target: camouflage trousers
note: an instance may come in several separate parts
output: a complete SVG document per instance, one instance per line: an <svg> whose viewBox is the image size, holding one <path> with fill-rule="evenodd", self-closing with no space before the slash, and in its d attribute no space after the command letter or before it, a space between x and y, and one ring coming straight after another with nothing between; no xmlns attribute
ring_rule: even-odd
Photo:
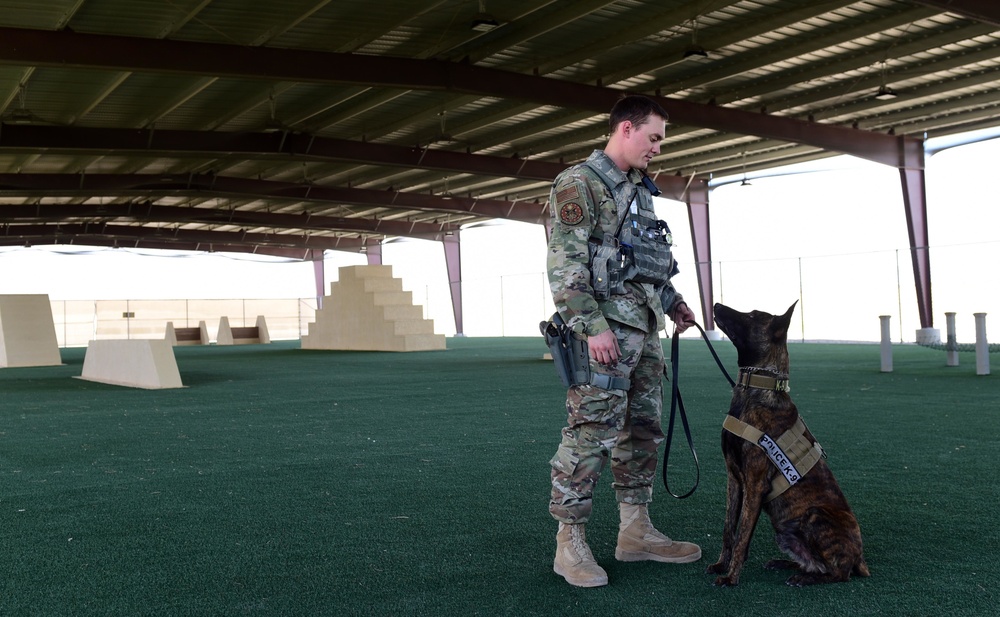
<svg viewBox="0 0 1000 617"><path fill-rule="evenodd" d="M591 363L591 370L632 379L629 392L600 389L590 385L570 387L567 394L568 421L556 454L551 460L552 491L549 511L556 520L566 523L585 523L591 514L593 491L610 455L613 484L618 502L637 504L648 503L652 498L652 487L657 464L657 448L664 439L661 427L663 352L657 330L650 333L611 321L611 329L616 335L622 355L615 368Z"/></svg>

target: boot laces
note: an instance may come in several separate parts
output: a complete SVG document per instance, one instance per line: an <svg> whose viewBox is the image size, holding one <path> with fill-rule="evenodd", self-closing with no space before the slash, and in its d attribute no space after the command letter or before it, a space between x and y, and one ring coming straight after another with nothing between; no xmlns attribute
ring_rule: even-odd
<svg viewBox="0 0 1000 617"><path fill-rule="evenodd" d="M572 526L570 530L570 536L571 544L579 557L590 561L594 561L594 558L584 536L583 531L576 526Z"/></svg>

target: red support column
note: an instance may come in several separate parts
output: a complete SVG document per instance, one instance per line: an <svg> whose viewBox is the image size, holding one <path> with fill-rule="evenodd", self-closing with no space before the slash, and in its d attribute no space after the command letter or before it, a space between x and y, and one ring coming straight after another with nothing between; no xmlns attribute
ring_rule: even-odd
<svg viewBox="0 0 1000 617"><path fill-rule="evenodd" d="M933 327L933 315L931 297L931 284L925 174L924 165L924 154L922 143L920 149L906 148L901 141L899 170L910 246L920 324L922 329L929 329Z"/></svg>
<svg viewBox="0 0 1000 617"><path fill-rule="evenodd" d="M696 272L700 297L703 326L706 330L714 330L714 310L710 232L708 204L709 206L709 189L706 181L696 180L690 184L687 201Z"/></svg>
<svg viewBox="0 0 1000 617"><path fill-rule="evenodd" d="M380 242L376 242L371 244L366 244L364 247L367 259L367 265L382 265L382 246Z"/></svg>
<svg viewBox="0 0 1000 617"><path fill-rule="evenodd" d="M456 331L456 336L464 336L464 331L462 301L461 257L459 232L452 235L445 235L442 240L445 256Z"/></svg>
<svg viewBox="0 0 1000 617"><path fill-rule="evenodd" d="M322 309L323 299L325 295L325 273L324 250L310 250L309 259L313 262L314 270L314 280L317 304L317 309Z"/></svg>

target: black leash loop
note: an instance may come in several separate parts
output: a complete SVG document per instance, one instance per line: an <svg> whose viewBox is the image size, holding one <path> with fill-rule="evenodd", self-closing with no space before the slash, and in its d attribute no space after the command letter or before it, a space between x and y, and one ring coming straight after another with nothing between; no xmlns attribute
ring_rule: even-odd
<svg viewBox="0 0 1000 617"><path fill-rule="evenodd" d="M693 494L697 488L700 481L700 466L678 384L679 370L679 333L675 329L671 342L671 356L670 360L672 371L671 404L662 471L662 475L664 486L669 494L678 499L684 499ZM694 484L690 490L682 495L675 494L669 487L667 479L667 469L676 413L679 409L681 421L694 462L696 470L696 478ZM695 322L689 322L698 329L709 348L717 364L732 387L735 383L726 370L703 328ZM663 375L667 377L665 366Z"/></svg>

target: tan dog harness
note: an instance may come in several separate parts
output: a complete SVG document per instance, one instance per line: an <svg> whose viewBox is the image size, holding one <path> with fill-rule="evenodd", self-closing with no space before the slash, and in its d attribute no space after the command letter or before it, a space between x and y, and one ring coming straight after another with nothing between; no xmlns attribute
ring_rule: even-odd
<svg viewBox="0 0 1000 617"><path fill-rule="evenodd" d="M776 440L762 431L728 414L722 427L731 433L760 447L781 473L772 480L771 490L764 501L769 502L780 495L806 475L824 455L823 449L818 442L813 442L805 437L806 426L801 418L797 418L793 427L784 433ZM787 381L784 381L784 387L787 392ZM773 386L767 389L780 389Z"/></svg>

